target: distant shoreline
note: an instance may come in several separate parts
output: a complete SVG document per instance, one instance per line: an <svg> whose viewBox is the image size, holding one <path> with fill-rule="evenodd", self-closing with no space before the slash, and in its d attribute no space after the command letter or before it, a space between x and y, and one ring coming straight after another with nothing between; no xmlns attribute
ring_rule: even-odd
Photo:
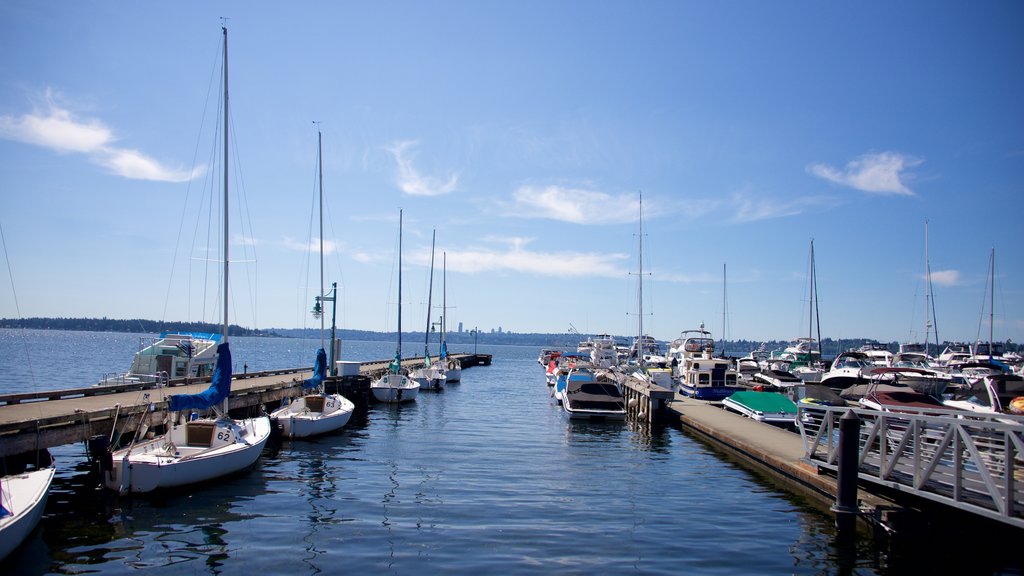
<svg viewBox="0 0 1024 576"><path fill-rule="evenodd" d="M157 334L170 331L221 332L221 325L201 322L168 322L137 319L81 318L39 318L9 319L0 319L0 328L133 333L146 333ZM446 340L449 346L462 346L475 344L532 346L552 348L575 348L579 341L588 338L591 334L559 333L522 333L489 331L476 333L464 331L447 333ZM312 338L319 337L319 328L273 328L256 330L230 325L229 335L253 337ZM724 343L725 353L731 356L742 356L763 345L768 351L779 350L791 344L790 340L755 341L751 340L729 340ZM395 332L382 332L347 329L337 329L337 337L343 340L372 341L390 341L396 338ZM877 343L876 339L860 338L837 340L822 338L822 348L824 356L833 356L839 352L868 343ZM424 333L403 331L403 338L418 341L424 339ZM627 346L635 336L615 335L616 339ZM899 342L882 342L893 352L898 351ZM1007 342L1005 347L1007 351L1019 350L1019 344ZM433 332L430 337L432 342L440 338Z"/></svg>

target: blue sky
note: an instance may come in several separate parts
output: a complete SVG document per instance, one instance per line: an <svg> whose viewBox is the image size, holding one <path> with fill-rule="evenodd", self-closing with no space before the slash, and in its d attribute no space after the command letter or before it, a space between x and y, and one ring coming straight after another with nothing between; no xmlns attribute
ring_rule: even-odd
<svg viewBox="0 0 1024 576"><path fill-rule="evenodd" d="M319 285L315 217L317 126L324 137L326 281L340 283L339 326L382 331L395 327L397 218L404 210L403 326L420 331L426 322L430 236L437 229L434 305L440 301L441 252L446 253L448 325L528 332L637 332L640 193L643 197L644 331L664 340L703 323L716 334L735 339L791 339L808 334L809 248L814 239L821 332L833 338L869 337L885 341L923 340L925 317L925 220L939 338L946 340L989 338L989 254L995 249L994 337L1024 340L1022 222L1024 199L1024 5L1018 2L451 2L27 2L0 2L0 216L9 281L0 282L0 317L63 316L220 321L216 257L218 220L205 215L221 174L215 137L222 16L229 16L232 204L232 322L258 328L316 326L308 311Z"/></svg>

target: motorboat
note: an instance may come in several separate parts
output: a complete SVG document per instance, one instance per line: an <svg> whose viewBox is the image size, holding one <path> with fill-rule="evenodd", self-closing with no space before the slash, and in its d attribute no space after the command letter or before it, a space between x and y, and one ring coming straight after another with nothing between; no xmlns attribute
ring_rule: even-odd
<svg viewBox="0 0 1024 576"><path fill-rule="evenodd" d="M931 370L905 367L878 367L872 374L872 379L882 383L898 386L903 385L908 386L918 392L929 395L937 399L942 397L952 381L951 377L947 374Z"/></svg>
<svg viewBox="0 0 1024 576"><path fill-rule="evenodd" d="M577 367L567 374L565 389L563 393L562 408L569 418L575 420L604 420L621 421L625 419L625 402L617 382L606 374L601 374L590 367Z"/></svg>
<svg viewBox="0 0 1024 576"><path fill-rule="evenodd" d="M858 351L863 352L871 363L877 366L891 366L893 355L886 345L875 342L869 342L861 346Z"/></svg>
<svg viewBox="0 0 1024 576"><path fill-rule="evenodd" d="M773 363L768 367L760 370L752 375L751 379L754 385L768 386L772 388L780 389L804 384L804 381L794 375L778 363Z"/></svg>
<svg viewBox="0 0 1024 576"><path fill-rule="evenodd" d="M564 392L567 386L569 373L578 367L583 368L592 368L589 354L581 353L563 353L559 358L557 365L549 368L547 379L552 387L551 394L559 404L564 400Z"/></svg>
<svg viewBox="0 0 1024 576"><path fill-rule="evenodd" d="M873 372L879 367L873 364L865 353L858 351L841 352L832 363L829 369L821 378L821 384L828 386L838 392L855 385L868 383Z"/></svg>
<svg viewBox="0 0 1024 576"><path fill-rule="evenodd" d="M722 400L722 405L726 408L741 414L757 421L784 426L796 424L797 408L795 403L783 393L747 390L734 393Z"/></svg>
<svg viewBox="0 0 1024 576"><path fill-rule="evenodd" d="M706 400L721 400L734 393L745 389L739 382L739 375L729 359L714 357L714 342L709 331L703 330L703 324L700 329L684 331L672 344L670 351L679 393L695 398Z"/></svg>
<svg viewBox="0 0 1024 576"><path fill-rule="evenodd" d="M966 386L956 389L942 402L947 407L981 413L998 414L1024 414L1024 377L1011 374L995 374L978 379Z"/></svg>
<svg viewBox="0 0 1024 576"><path fill-rule="evenodd" d="M222 337L218 334L180 331L162 333L148 344L143 345L135 354L127 372L104 375L97 385L106 386L142 383L165 383L169 379L187 378L192 379L207 378L211 376L215 365L216 347Z"/></svg>

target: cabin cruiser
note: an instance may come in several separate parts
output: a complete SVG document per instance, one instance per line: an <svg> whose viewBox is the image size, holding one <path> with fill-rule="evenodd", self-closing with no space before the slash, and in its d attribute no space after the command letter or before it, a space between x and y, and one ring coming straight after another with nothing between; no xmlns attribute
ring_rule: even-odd
<svg viewBox="0 0 1024 576"><path fill-rule="evenodd" d="M847 351L838 355L827 372L822 376L821 383L838 392L855 385L868 383L871 375L878 367L872 363L866 354L860 351Z"/></svg>
<svg viewBox="0 0 1024 576"><path fill-rule="evenodd" d="M998 374L984 377L975 381L967 386L957 389L944 400L943 404L949 407L973 412L997 414L1024 414L1024 377L1008 374Z"/></svg>
<svg viewBox="0 0 1024 576"><path fill-rule="evenodd" d="M221 339L221 334L193 332L165 332L135 353L129 372L105 375L97 385L107 386L128 384L165 382L169 379L210 377L213 373L216 359L216 348Z"/></svg>
<svg viewBox="0 0 1024 576"><path fill-rule="evenodd" d="M747 389L739 384L739 374L729 359L713 357L714 342L709 331L704 330L703 326L698 330L685 331L671 344L670 355L673 368L673 374L677 379L679 392L690 397L707 400L721 400L736 392Z"/></svg>

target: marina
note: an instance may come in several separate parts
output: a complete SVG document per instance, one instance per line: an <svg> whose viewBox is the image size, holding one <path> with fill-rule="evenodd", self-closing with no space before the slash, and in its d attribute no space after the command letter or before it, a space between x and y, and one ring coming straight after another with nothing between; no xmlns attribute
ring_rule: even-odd
<svg viewBox="0 0 1024 576"><path fill-rule="evenodd" d="M829 464L827 442L819 441L819 465L807 461L807 446L801 434L726 411L716 403L693 399L636 379L627 384L624 396L631 415L623 422L571 421L552 406L534 348L487 347L486 354L460 354L464 366L491 365L467 370L462 383L403 406L371 402L366 374L386 368L386 360L344 360L359 365L359 374L336 377L337 385L350 381L357 408L351 422L339 432L316 441L286 440L268 446L255 470L181 494L127 498L111 493L87 505L81 498L93 492L95 479L81 441L53 449L58 474L37 535L14 558L19 568L36 566L40 558L68 570L90 563L110 573L128 573L140 566L169 566L168 562L205 563L214 558L224 573L241 573L251 566L244 551L265 548L293 571L328 563L341 545L357 567L403 571L423 568L424 558L442 572L497 564L512 573L547 571L567 556L561 546L549 546L539 533L601 542L617 533L631 534L630 543L607 546L572 560L622 570L638 562L646 573L672 572L681 565L738 569L758 553L767 572L792 572L792 562L809 569L846 561L869 573L885 572L915 557L916 552L889 552L884 562L836 547L830 502L835 496L835 477L823 468ZM716 526L728 531L772 528L773 534L730 561L701 554L685 536ZM863 486L858 496L868 535L884 524L902 530L909 510ZM198 515L198 523L224 535L199 542L188 536L198 526L173 519L157 502L185 504L220 511ZM273 522L285 522L318 552L293 565L273 551L283 549ZM260 396L243 388L262 381L284 386L310 371L265 370L242 377L236 390L240 398ZM262 510L244 503L280 499L291 494L312 516ZM38 409L49 404L99 398L66 394L63 400L32 400L22 397L0 409ZM123 529L141 544L136 560L102 551L112 545L135 547L117 536ZM385 343L348 343L348 349L379 358L390 347ZM562 489L597 477L614 482L570 495ZM237 339L243 351L254 344L304 348L285 340ZM456 548L502 542L494 551L457 555ZM762 493L781 503L780 516L755 503ZM87 522L123 527L102 537ZM652 483L668 487L683 482L688 490L645 490ZM594 499L612 496L622 504L602 509ZM181 542L159 550L150 537ZM861 535L872 547L892 540ZM388 542L414 547L403 553ZM991 559L1013 567L1015 559ZM496 412L503 403L517 410ZM139 395L137 390L114 393Z"/></svg>

